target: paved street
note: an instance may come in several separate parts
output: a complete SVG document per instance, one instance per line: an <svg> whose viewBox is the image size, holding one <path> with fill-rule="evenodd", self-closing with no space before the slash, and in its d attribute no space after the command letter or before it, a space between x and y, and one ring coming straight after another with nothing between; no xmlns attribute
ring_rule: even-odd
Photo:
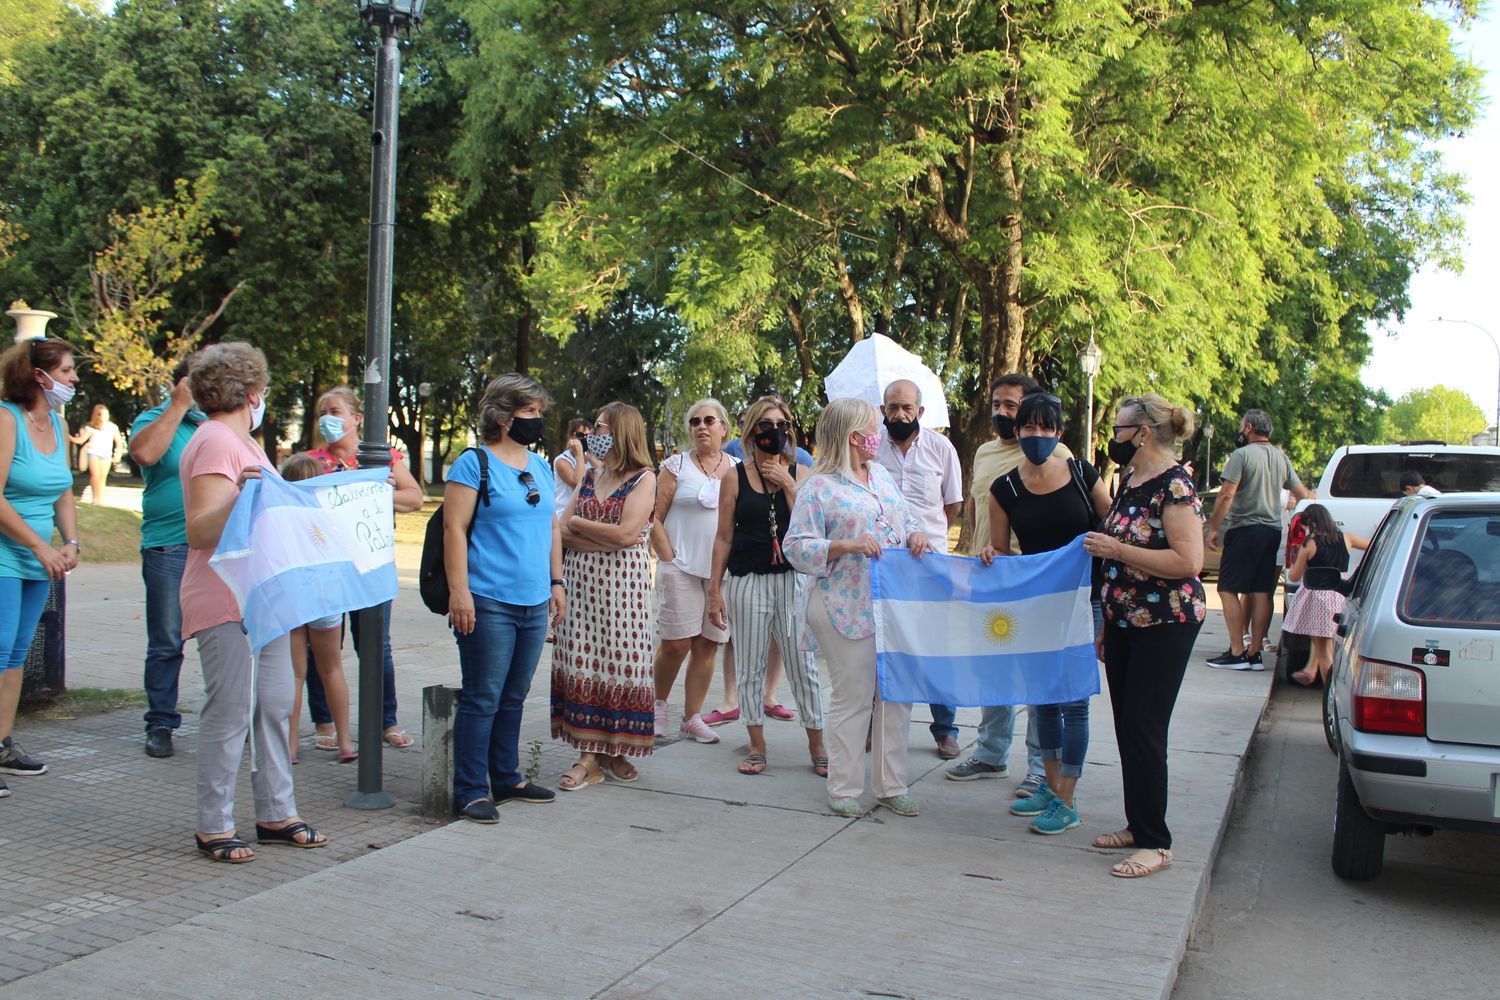
<svg viewBox="0 0 1500 1000"><path fill-rule="evenodd" d="M689 988L697 995L1163 997L1169 992L1223 827L1240 764L1267 695L1271 675L1214 671L1195 664L1184 689L1173 732L1172 821L1178 840L1174 869L1142 883L1108 878L1113 855L1089 847L1091 837L1122 824L1117 761L1106 696L1095 698L1089 766L1079 793L1085 826L1059 838L1038 838L1005 811L1013 781L944 781L919 707L912 731L913 792L924 808L915 820L878 812L853 824L831 816L796 725L769 726L771 770L760 778L735 773L744 729L725 726L719 746L669 743L644 763L639 784L594 786L547 807L505 806L500 827L424 826L416 814L417 753L386 754L388 785L399 801L396 809L364 814L341 806L356 772L305 746L297 773L300 810L335 839L324 851L263 850L250 866L213 866L191 850L193 733L185 726L177 757L163 763L143 756L136 711L29 728L23 742L53 762L51 775L11 782L17 793L0 804L0 879L7 896L0 938L0 997L194 997L309 993L332 998L395 991L427 996L662 996ZM136 685L143 646L139 571L123 566L91 566L70 579L70 684L117 687ZM398 601L393 629L403 724L417 733L420 687L458 678L451 635L411 594ZM540 780L553 785L574 754L546 737L547 665L544 659L528 703L522 743L541 740ZM199 704L201 683L191 657L182 682L187 708ZM1062 969L1036 961L1050 947L1079 957ZM1201 640L1204 649L1223 647L1217 616ZM407 590L416 553L408 547L397 555ZM963 742L971 742L978 712L965 710ZM1011 768L1025 770L1018 738Z"/></svg>
<svg viewBox="0 0 1500 1000"><path fill-rule="evenodd" d="M1183 966L1173 1000L1280 1000L1296 998L1405 996L1443 998L1495 996L1500 969L1494 930L1500 923L1500 837L1440 832L1429 838L1389 837L1384 874L1370 883L1344 882L1332 873L1329 860L1337 760L1327 749L1319 718L1319 692L1278 686L1247 765L1246 778L1214 870L1207 904Z"/></svg>

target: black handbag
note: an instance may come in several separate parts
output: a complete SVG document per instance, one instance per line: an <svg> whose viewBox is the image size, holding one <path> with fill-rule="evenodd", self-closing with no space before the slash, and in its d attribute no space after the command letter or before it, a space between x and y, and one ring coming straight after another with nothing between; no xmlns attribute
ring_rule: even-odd
<svg viewBox="0 0 1500 1000"><path fill-rule="evenodd" d="M419 568L419 591L422 601L431 612L442 615L448 614L450 593L444 558L444 505L440 505L432 514L426 527ZM486 448L470 448L465 451L476 451L480 465L480 475L477 502L489 506L489 456ZM465 538L471 538L478 504L467 528Z"/></svg>

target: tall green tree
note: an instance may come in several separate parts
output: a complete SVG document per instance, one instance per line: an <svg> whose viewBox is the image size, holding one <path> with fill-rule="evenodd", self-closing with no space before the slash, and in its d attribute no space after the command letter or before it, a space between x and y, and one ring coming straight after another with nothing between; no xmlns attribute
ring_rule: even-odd
<svg viewBox="0 0 1500 1000"><path fill-rule="evenodd" d="M1389 430L1395 440L1414 440L1441 441L1452 444L1467 444L1470 439L1486 430L1489 422L1485 413L1472 398L1461 390L1441 385L1413 390L1400 397L1390 409L1388 417Z"/></svg>

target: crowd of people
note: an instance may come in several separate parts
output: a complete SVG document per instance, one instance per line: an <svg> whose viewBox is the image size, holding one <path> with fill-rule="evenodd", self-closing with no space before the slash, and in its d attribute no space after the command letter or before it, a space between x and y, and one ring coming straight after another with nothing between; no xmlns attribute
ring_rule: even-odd
<svg viewBox="0 0 1500 1000"><path fill-rule="evenodd" d="M750 401L733 421L719 400L699 399L684 414L690 447L657 465L640 412L621 401L568 425L565 445L550 464L537 453L552 398L533 380L515 372L492 380L478 403L478 443L457 458L444 486L443 559L462 685L454 729L454 803L467 820L494 824L503 802L550 803L556 794L523 776L518 748L524 701L551 639L551 734L578 752L557 788L574 793L606 780L631 782L662 737L718 742L717 727L740 720L750 739L737 771L760 776L770 768L766 720L797 719L833 814L860 817L867 773L879 807L904 817L920 812L909 788L908 734L913 706L883 700L876 681L872 565L888 549L943 553L966 499L958 455L947 437L924 425L921 389L905 379L887 385L879 408L856 398L832 399L816 421L816 457L805 452L791 407L774 394ZM208 564L242 486L257 476L305 478L356 466L361 402L347 386L328 391L317 402L321 447L275 467L256 439L270 377L263 354L243 343L201 349L175 374L170 399L136 419L129 448L145 474L141 568L147 591L146 753L171 756L183 643L196 641L206 689L197 742L196 849L216 862L247 863L260 845L320 848L328 839L297 813L293 780L303 682L315 723L314 746L355 760L347 687L340 666L341 615L309 622L251 655L238 605ZM1096 561L1096 650L1108 677L1124 788L1125 827L1093 839L1096 847L1135 851L1110 869L1119 877L1149 876L1171 864L1166 743L1173 708L1204 613L1202 506L1176 451L1193 430L1193 414L1153 394L1125 398L1113 418L1107 453L1123 470L1114 496L1096 470L1063 447L1065 403L1025 375L1005 374L989 387L995 437L978 448L968 489L977 557L984 563L1062 548L1079 538ZM0 445L0 774L45 772L11 737L23 660L50 581L76 566L79 551L64 428L56 414L77 381L71 347L59 340L36 340L4 354ZM1027 772L1009 809L1040 834L1062 834L1082 823L1077 792L1088 742L1089 701L985 708L972 757L944 772L953 781L1005 777L1018 707L1027 713ZM350 614L352 629L380 628L385 645L385 741L399 748L412 742L397 721L387 607ZM240 835L234 816L234 779L253 730L255 846ZM933 705L931 733L940 758L960 756L953 706ZM390 470L396 511L417 510L423 493L397 451ZM724 702L705 714L716 659L725 667ZM676 729L673 693L680 672L685 679ZM783 680L796 710L776 700Z"/></svg>

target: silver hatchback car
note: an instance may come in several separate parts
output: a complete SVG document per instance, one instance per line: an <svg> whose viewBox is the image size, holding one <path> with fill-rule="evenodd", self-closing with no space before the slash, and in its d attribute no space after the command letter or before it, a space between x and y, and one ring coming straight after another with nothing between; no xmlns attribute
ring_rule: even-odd
<svg viewBox="0 0 1500 1000"><path fill-rule="evenodd" d="M1334 872L1345 879L1368 880L1380 874L1387 833L1444 829L1500 833L1500 581L1500 494L1447 494L1432 498L1410 497L1397 502L1381 522L1357 571L1346 581L1333 569L1309 570L1307 587L1345 592L1348 601L1339 622L1331 681L1325 692L1324 721L1330 746L1340 757L1332 857Z"/></svg>

